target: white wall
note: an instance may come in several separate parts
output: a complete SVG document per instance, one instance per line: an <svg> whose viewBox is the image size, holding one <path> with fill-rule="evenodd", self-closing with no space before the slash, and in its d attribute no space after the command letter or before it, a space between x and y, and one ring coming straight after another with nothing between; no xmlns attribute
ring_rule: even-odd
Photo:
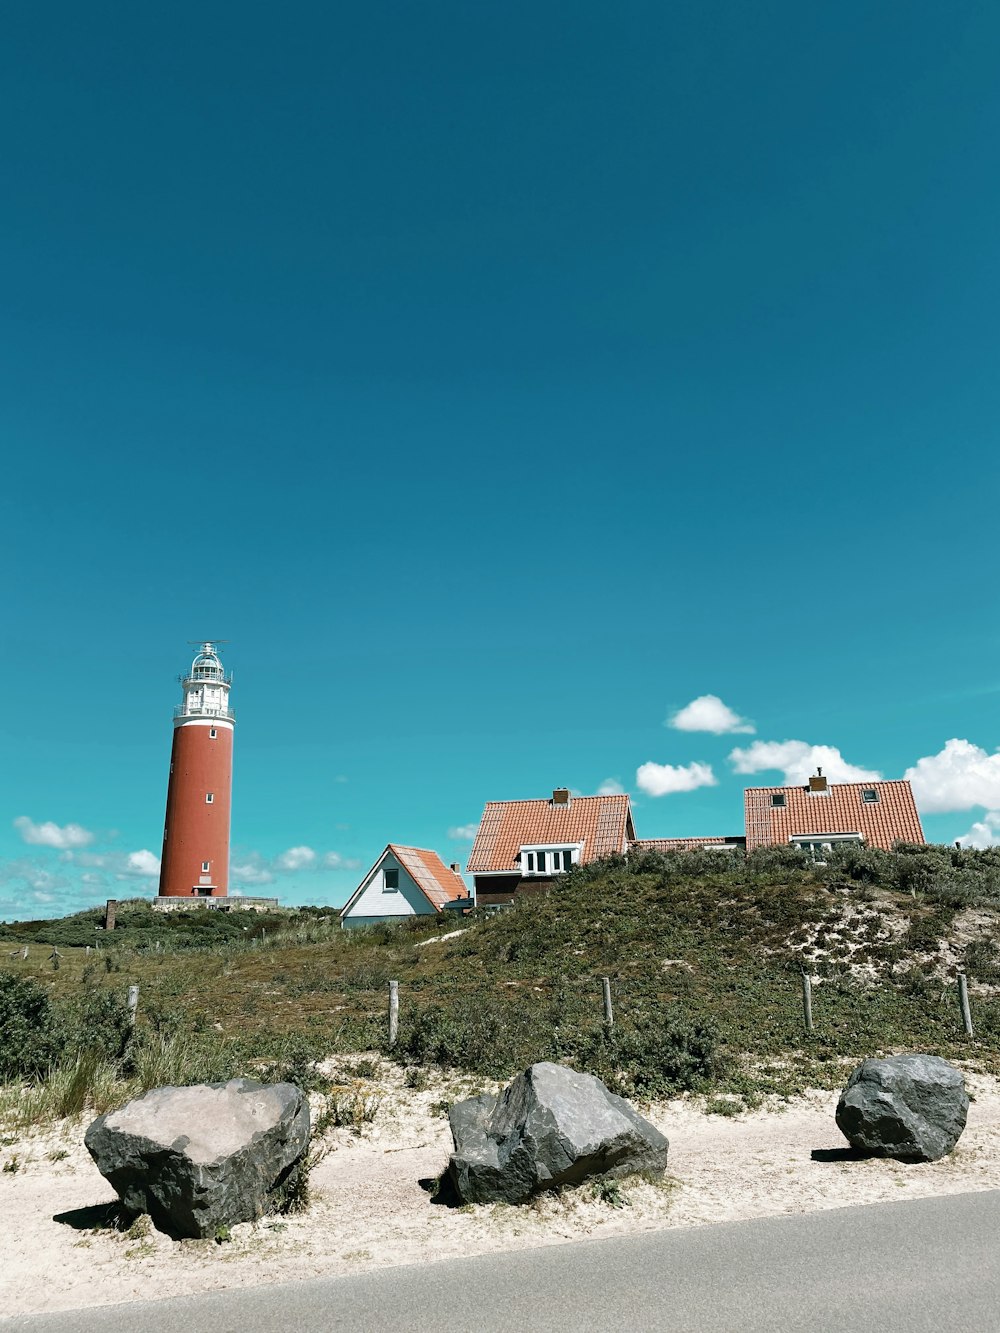
<svg viewBox="0 0 1000 1333"><path fill-rule="evenodd" d="M424 914L434 914L435 910L402 865L391 851L387 851L365 881L361 892L342 921L343 926L359 926L382 920L389 920ZM387 892L384 887L384 872L386 868L398 870L399 890Z"/></svg>

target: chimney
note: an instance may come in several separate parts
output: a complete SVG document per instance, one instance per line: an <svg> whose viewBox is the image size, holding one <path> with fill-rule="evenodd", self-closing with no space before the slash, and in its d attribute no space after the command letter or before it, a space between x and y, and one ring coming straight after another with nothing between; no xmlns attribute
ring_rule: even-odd
<svg viewBox="0 0 1000 1333"><path fill-rule="evenodd" d="M566 788L558 788L553 790L552 799L553 806L569 806L570 802L570 791Z"/></svg>
<svg viewBox="0 0 1000 1333"><path fill-rule="evenodd" d="M450 863L450 870L456 874L461 874L461 868L459 863Z"/></svg>
<svg viewBox="0 0 1000 1333"><path fill-rule="evenodd" d="M827 778L823 776L821 767L817 767L817 774L809 776L809 791L812 793L826 793L828 790L828 783Z"/></svg>

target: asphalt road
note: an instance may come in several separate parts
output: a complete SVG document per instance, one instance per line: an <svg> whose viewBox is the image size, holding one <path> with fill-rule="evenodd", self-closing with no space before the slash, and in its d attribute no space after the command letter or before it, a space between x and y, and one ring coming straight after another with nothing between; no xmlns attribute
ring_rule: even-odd
<svg viewBox="0 0 1000 1333"><path fill-rule="evenodd" d="M878 1333L1000 1329L1000 1190L576 1243L389 1269L362 1275L314 1280L0 1321L0 1329L37 1333L263 1333L351 1328L356 1333L399 1333L403 1330L532 1330L741 1330L874 1330Z"/></svg>

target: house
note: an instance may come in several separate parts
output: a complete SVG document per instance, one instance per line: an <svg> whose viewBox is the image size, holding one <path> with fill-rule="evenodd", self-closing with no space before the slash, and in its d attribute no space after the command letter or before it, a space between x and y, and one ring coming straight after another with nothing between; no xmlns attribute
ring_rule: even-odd
<svg viewBox="0 0 1000 1333"><path fill-rule="evenodd" d="M408 917L435 914L456 898L469 899L468 891L460 875L458 865L446 866L434 851L389 843L341 910L340 917L342 927L349 928Z"/></svg>
<svg viewBox="0 0 1000 1333"><path fill-rule="evenodd" d="M890 851L896 841L924 843L924 836L910 784L907 780L873 781L858 783L830 783L819 768L805 786L749 788L744 792L746 843L748 853L760 847L792 843L816 858L836 844L858 842Z"/></svg>
<svg viewBox="0 0 1000 1333"><path fill-rule="evenodd" d="M466 868L474 877L477 905L507 904L522 894L550 887L573 866L614 854L625 854L635 835L628 795L575 796L566 788L556 788L550 798L487 802Z"/></svg>
<svg viewBox="0 0 1000 1333"><path fill-rule="evenodd" d="M746 838L740 835L727 836L668 838L635 840L630 844L629 851L634 852L650 851L664 853L670 852L711 851L727 852L746 849Z"/></svg>

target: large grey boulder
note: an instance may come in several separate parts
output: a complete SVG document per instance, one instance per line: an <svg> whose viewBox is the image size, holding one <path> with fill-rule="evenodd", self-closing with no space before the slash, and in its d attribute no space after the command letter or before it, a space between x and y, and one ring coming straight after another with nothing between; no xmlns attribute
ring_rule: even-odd
<svg viewBox="0 0 1000 1333"><path fill-rule="evenodd" d="M866 1060L853 1072L837 1104L836 1123L855 1149L907 1162L934 1161L952 1151L965 1127L969 1101L961 1072L939 1057L918 1054Z"/></svg>
<svg viewBox="0 0 1000 1333"><path fill-rule="evenodd" d="M157 1088L98 1118L86 1130L85 1143L97 1166L130 1211L149 1214L158 1228L175 1237L210 1237L221 1227L256 1218L266 1210L266 1198L307 1152L310 1129L308 1101L300 1089L289 1083L265 1084L245 1078L222 1083Z"/></svg>
<svg viewBox="0 0 1000 1333"><path fill-rule="evenodd" d="M533 1064L497 1097L486 1094L453 1105L448 1113L456 1151L449 1160L449 1175L460 1198L466 1202L520 1202L539 1191L597 1176L615 1177L640 1171L664 1172L669 1141L623 1099L611 1093L599 1079L550 1062Z"/></svg>

